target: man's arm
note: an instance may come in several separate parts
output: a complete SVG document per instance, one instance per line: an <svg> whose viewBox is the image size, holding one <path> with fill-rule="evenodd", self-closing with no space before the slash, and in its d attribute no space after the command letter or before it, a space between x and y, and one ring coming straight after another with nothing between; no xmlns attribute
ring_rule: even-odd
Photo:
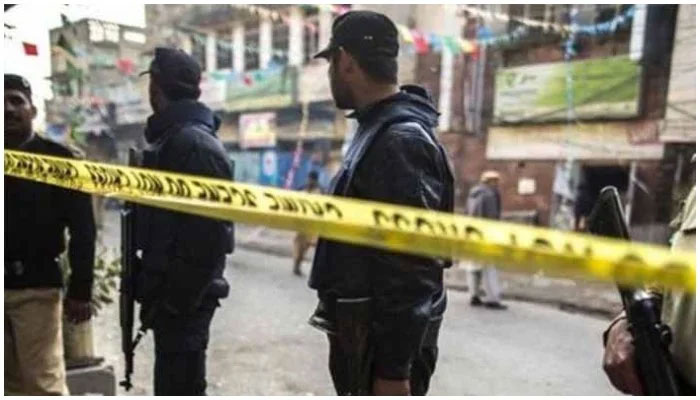
<svg viewBox="0 0 700 400"><path fill-rule="evenodd" d="M63 200L65 216L69 233L68 256L71 271L67 290L66 311L68 318L74 322L80 322L90 318L90 309L89 305L92 297L92 291L94 267L96 230L91 199L90 195L77 191L65 189L55 189L60 191Z"/></svg>
<svg viewBox="0 0 700 400"><path fill-rule="evenodd" d="M68 253L71 269L70 282L68 286L67 297L85 302L91 300L92 291L96 230L90 196L81 192L67 190L65 195L68 208L68 227L70 235Z"/></svg>
<svg viewBox="0 0 700 400"><path fill-rule="evenodd" d="M440 279L443 271L424 258L387 251L371 250L367 261L372 280L371 285L374 302L372 325L377 342L375 361L375 378L394 380L404 380L409 378L413 354L421 343L429 322L433 298L442 288ZM359 174L354 180L359 193L368 199L430 209L438 209L443 196L444 182L438 163L440 159L436 147L423 138L420 132L392 134L389 139L380 138L367 155Z"/></svg>

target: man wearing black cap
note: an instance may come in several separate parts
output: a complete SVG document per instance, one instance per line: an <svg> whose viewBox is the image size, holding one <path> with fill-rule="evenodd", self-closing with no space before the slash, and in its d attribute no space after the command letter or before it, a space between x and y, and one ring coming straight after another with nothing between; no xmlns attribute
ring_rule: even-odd
<svg viewBox="0 0 700 400"><path fill-rule="evenodd" d="M137 210L136 234L139 247L142 251L142 271L137 280L137 298L142 304L141 319L145 326L153 328L155 340L154 394L159 395L204 395L206 391L205 361L211 320L220 298L227 297L229 287L223 276L227 254L233 251L232 223L144 206ZM169 48L156 48L154 59L146 73L150 74L149 97L154 113L148 119L145 135L148 146L143 155L143 166L152 169L233 180L232 169L225 150L216 135L220 122L210 109L199 102L201 69L194 59L182 51Z"/></svg>
<svg viewBox="0 0 700 400"><path fill-rule="evenodd" d="M5 303L5 338L4 391L6 395L56 395L67 394L62 332L62 313L71 323L89 320L96 235L91 202L88 195L58 187L5 176ZM70 158L75 157L68 148L43 138L33 131L33 120L36 115L29 83L19 75L4 74L4 141L6 149ZM62 275L57 259L66 248L65 231L67 227L69 231L68 255L71 271L65 300L62 302Z"/></svg>
<svg viewBox="0 0 700 400"><path fill-rule="evenodd" d="M443 268L449 267L450 261L415 256L321 239L318 243L309 283L318 292L319 304L309 323L328 333L330 344L330 371L338 394L425 395L437 361L437 340L441 319L446 306L446 298L443 282ZM439 115L426 91L421 87L410 85L397 87L398 34L393 22L384 15L367 11L352 11L334 20L330 45L315 56L328 59L330 85L337 108L354 111L347 117L357 119L358 127L340 170L332 181L330 190L333 195L393 203L449 212L453 211L453 177L445 152L433 133Z"/></svg>

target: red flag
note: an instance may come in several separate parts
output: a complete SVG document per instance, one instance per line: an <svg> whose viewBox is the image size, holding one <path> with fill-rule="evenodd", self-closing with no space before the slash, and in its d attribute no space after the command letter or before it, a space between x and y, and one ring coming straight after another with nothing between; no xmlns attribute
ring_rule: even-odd
<svg viewBox="0 0 700 400"><path fill-rule="evenodd" d="M414 45L418 54L424 54L429 52L429 46L425 37L423 34L416 30L412 30L412 34L414 39Z"/></svg>
<svg viewBox="0 0 700 400"><path fill-rule="evenodd" d="M134 71L134 65L133 61L129 59L123 58L124 59L119 59L116 64L117 68L122 74L127 75L131 75Z"/></svg>
<svg viewBox="0 0 700 400"><path fill-rule="evenodd" d="M23 42L24 51L26 55L33 56L38 56L38 50L37 45L29 43Z"/></svg>

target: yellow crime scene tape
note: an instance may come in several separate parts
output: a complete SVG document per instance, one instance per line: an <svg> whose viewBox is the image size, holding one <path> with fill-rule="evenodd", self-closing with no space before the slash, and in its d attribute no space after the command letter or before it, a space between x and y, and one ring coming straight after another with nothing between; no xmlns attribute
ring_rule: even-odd
<svg viewBox="0 0 700 400"><path fill-rule="evenodd" d="M671 251L664 247L520 225L410 207L281 189L189 175L13 151L4 151L5 175L59 186L88 193L117 198L145 205L220 219L302 232L340 241L426 256L475 260L522 271L541 271L549 275L617 282L632 285L655 284L695 293L695 252Z"/></svg>

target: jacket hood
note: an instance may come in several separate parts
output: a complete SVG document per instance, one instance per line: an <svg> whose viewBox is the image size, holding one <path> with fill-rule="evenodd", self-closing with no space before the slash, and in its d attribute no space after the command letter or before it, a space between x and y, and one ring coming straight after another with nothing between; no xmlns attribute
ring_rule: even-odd
<svg viewBox="0 0 700 400"><path fill-rule="evenodd" d="M432 99L425 88L415 85L405 85L400 87L400 92L383 100L371 107L371 109L364 112L357 112L350 115L350 117L356 117L361 124L366 120L372 120L375 113L379 113L378 123L399 117L408 117L418 120L427 127L432 128L438 126L438 119L440 114L435 107Z"/></svg>
<svg viewBox="0 0 700 400"><path fill-rule="evenodd" d="M154 143L175 124L192 123L203 124L210 128L206 130L216 137L216 132L220 125L220 119L204 104L195 100L181 100L171 104L170 106L161 112L151 115L148 119L145 134L146 138L149 143Z"/></svg>

